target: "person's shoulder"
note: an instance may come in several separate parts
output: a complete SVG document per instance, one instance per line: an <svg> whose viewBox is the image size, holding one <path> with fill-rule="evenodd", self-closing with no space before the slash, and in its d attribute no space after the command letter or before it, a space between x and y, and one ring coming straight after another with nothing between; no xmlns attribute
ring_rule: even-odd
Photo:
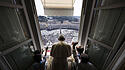
<svg viewBox="0 0 125 70"><path fill-rule="evenodd" d="M64 42L65 45L70 46L68 43Z"/></svg>
<svg viewBox="0 0 125 70"><path fill-rule="evenodd" d="M59 45L60 43L61 42L56 42L52 45L56 46L54 45Z"/></svg>
<svg viewBox="0 0 125 70"><path fill-rule="evenodd" d="M57 44L56 43L51 46L54 47L57 45Z"/></svg>
<svg viewBox="0 0 125 70"><path fill-rule="evenodd" d="M66 44L66 47L70 48L72 47L68 44Z"/></svg>
<svg viewBox="0 0 125 70"><path fill-rule="evenodd" d="M69 46L71 45L67 44L65 45Z"/></svg>
<svg viewBox="0 0 125 70"><path fill-rule="evenodd" d="M66 46L71 46L69 44L65 42L62 42L60 43Z"/></svg>

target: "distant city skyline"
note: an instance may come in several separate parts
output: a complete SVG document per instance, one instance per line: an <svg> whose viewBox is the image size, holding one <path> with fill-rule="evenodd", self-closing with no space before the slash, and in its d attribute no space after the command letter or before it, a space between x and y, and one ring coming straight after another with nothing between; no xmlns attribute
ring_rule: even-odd
<svg viewBox="0 0 125 70"><path fill-rule="evenodd" d="M80 16L38 16L39 23L40 22L47 22L48 20L52 20L57 22L58 21L62 21L60 22L66 21L73 22L71 21L78 22L80 21Z"/></svg>

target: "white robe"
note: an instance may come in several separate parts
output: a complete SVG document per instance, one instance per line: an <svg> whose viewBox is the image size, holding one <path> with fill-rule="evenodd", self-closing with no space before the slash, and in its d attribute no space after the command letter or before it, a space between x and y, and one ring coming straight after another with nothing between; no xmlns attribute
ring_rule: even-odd
<svg viewBox="0 0 125 70"><path fill-rule="evenodd" d="M50 55L53 57L52 66L52 70L68 70L68 66L67 57L71 56L71 49L70 45L67 44L63 42L58 42L58 43L53 45L51 51Z"/></svg>

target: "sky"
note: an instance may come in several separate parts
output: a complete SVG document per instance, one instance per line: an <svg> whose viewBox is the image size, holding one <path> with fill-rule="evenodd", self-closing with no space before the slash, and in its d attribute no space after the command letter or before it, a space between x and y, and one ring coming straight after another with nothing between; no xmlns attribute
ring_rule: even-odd
<svg viewBox="0 0 125 70"><path fill-rule="evenodd" d="M84 0L76 0L74 4L74 12L73 16L81 16L82 1ZM37 15L40 16L46 16L44 14L44 10L41 0L35 0L35 3L37 11Z"/></svg>
<svg viewBox="0 0 125 70"><path fill-rule="evenodd" d="M35 0L35 3L37 11L37 15L40 16L46 16L44 14L44 10L41 0Z"/></svg>
<svg viewBox="0 0 125 70"><path fill-rule="evenodd" d="M84 0L76 0L74 6L74 12L73 16L81 16L81 14L82 2Z"/></svg>

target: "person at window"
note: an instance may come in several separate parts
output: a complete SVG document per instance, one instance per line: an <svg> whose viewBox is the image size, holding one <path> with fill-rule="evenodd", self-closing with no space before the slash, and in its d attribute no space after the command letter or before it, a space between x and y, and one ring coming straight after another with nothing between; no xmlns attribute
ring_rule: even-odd
<svg viewBox="0 0 125 70"><path fill-rule="evenodd" d="M74 60L75 58L76 66L78 63L78 59L77 55L76 50L75 48L78 43L79 42L72 42L72 48L74 49L72 49Z"/></svg>
<svg viewBox="0 0 125 70"><path fill-rule="evenodd" d="M95 66L93 64L89 62L89 58L87 54L81 54L80 58L81 60L82 61L78 64L77 69L78 70L97 70Z"/></svg>
<svg viewBox="0 0 125 70"><path fill-rule="evenodd" d="M63 41L65 41L65 39L63 35L60 35L58 39L59 41L59 42L53 45L51 51L50 56L54 57L53 58L52 65L52 70L68 70L68 66L67 57L71 56L71 46L67 44Z"/></svg>
<svg viewBox="0 0 125 70"><path fill-rule="evenodd" d="M79 46L75 48L77 49L79 55L81 55L83 53L84 49L83 47Z"/></svg>
<svg viewBox="0 0 125 70"><path fill-rule="evenodd" d="M83 52L84 50L85 49L80 46L75 46L79 43L77 42L72 42L73 48L73 56L75 60L76 64L77 65L80 61L80 56Z"/></svg>
<svg viewBox="0 0 125 70"><path fill-rule="evenodd" d="M41 50L36 50L34 53L34 62L30 70L45 70L45 65L46 59L43 58L43 61L41 58ZM42 51L42 53L43 53L43 52Z"/></svg>

